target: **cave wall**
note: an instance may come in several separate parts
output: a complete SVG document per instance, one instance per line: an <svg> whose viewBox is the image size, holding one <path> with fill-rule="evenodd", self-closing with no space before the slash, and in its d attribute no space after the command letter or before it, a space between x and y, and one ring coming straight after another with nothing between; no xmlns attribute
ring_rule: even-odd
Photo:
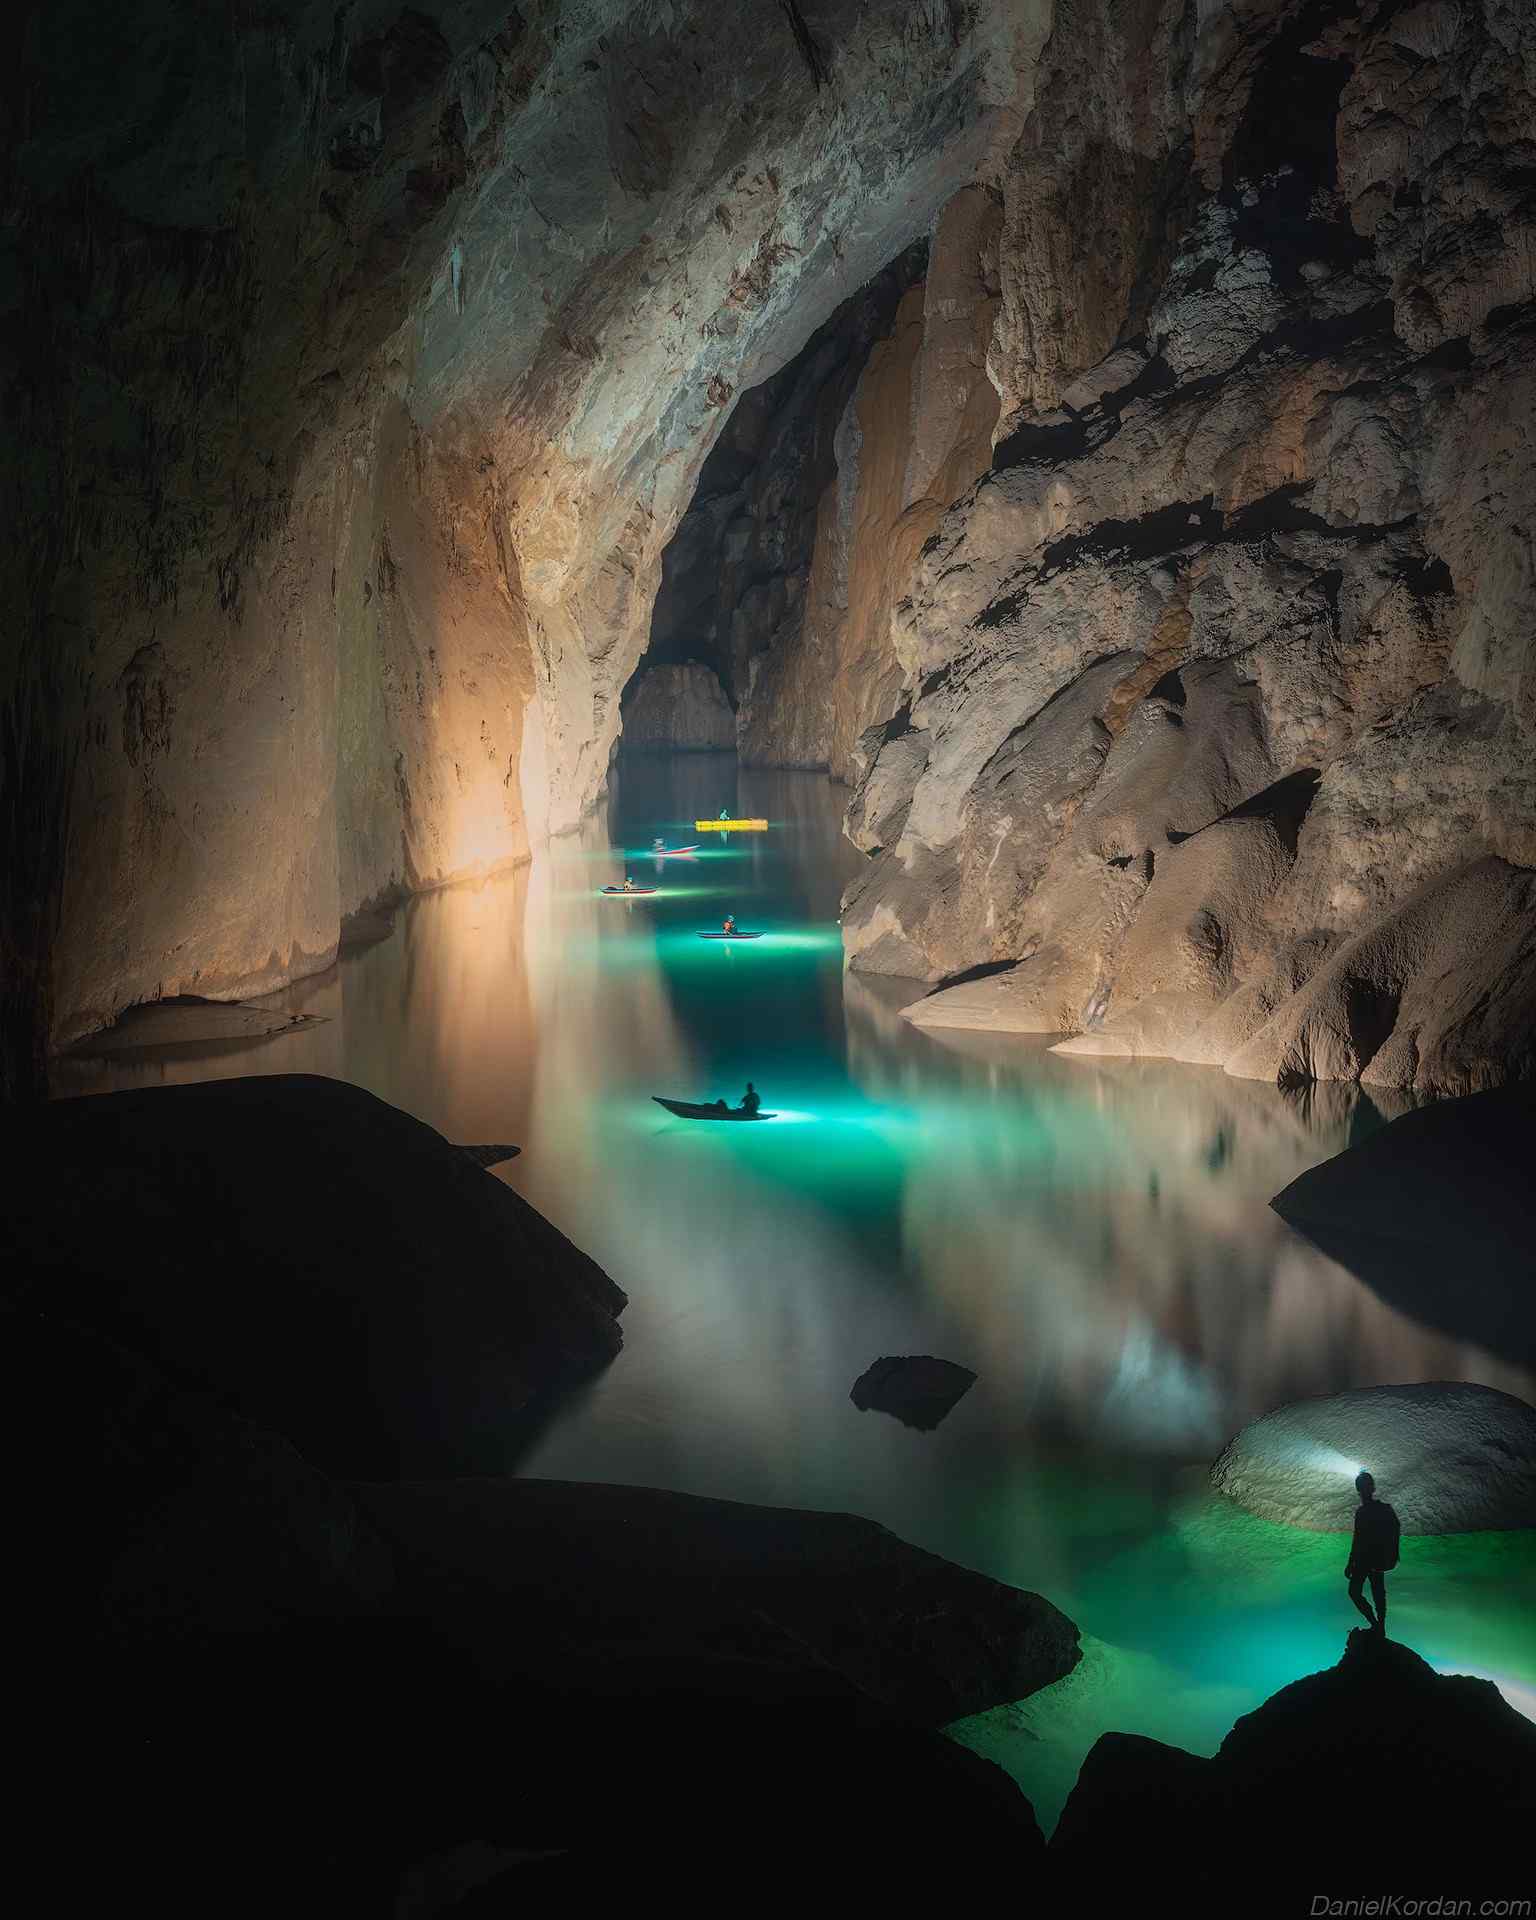
<svg viewBox="0 0 1536 1920"><path fill-rule="evenodd" d="M1068 1032L1067 1051L1166 1054L1279 1080L1350 1079L1450 1092L1536 1070L1536 760L1530 687L1536 647L1529 522L1536 483L1532 15L1525 7L1428 3L1410 6L1236 8L1194 29L1182 6L1064 9L1038 78L1037 108L1003 172L1002 311L989 362L1003 402L993 465L945 514L895 615L906 678L848 818L872 861L845 901L844 939L853 966L930 981L988 968L909 1007L918 1023Z"/></svg>
<svg viewBox="0 0 1536 1920"><path fill-rule="evenodd" d="M999 204L990 189L973 185L953 198L936 223L926 277L900 302L889 337L874 345L837 429L837 471L821 497L804 620L759 666L745 697L740 729L745 757L771 764L819 764L846 781L865 768L861 736L888 717L913 663L903 657L897 608L905 598L918 555L951 501L988 465L998 402L984 365L997 307L996 258Z"/></svg>
<svg viewBox="0 0 1536 1920"><path fill-rule="evenodd" d="M829 0L805 7L811 58L782 12L735 0L707 11L662 0L465 0L414 7L281 0L253 15L142 6L113 15L70 0L27 16L3 150L7 514L0 561L11 619L0 672L5 1088L36 1087L44 1053L137 1000L175 991L250 992L325 962L345 915L387 892L483 871L575 822L601 789L667 544L735 394L771 375L983 165L1028 92L1045 6L928 7Z"/></svg>

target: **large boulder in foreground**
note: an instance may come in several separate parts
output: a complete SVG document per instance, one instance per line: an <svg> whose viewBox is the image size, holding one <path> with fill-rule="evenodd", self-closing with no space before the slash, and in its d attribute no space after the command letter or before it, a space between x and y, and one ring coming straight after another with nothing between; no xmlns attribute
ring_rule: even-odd
<svg viewBox="0 0 1536 1920"><path fill-rule="evenodd" d="M1364 1467L1374 1475L1380 1496L1395 1509L1404 1533L1432 1534L1536 1526L1536 1409L1504 1392L1465 1382L1431 1382L1358 1389L1284 1406L1249 1424L1230 1442L1211 1470L1215 1487L1261 1518L1320 1531L1349 1531L1358 1502L1353 1478Z"/></svg>
<svg viewBox="0 0 1536 1920"><path fill-rule="evenodd" d="M283 1434L313 1463L332 1471L381 1476L503 1469L516 1454L519 1419L549 1390L590 1373L618 1352L623 1294L598 1267L519 1196L424 1124L357 1087L320 1077L273 1075L59 1101L9 1118L1 1141L12 1192L0 1224L0 1263L9 1297L91 1325L129 1347L154 1354L175 1377L225 1393L247 1418Z"/></svg>
<svg viewBox="0 0 1536 1920"><path fill-rule="evenodd" d="M1293 1683L1236 1723L1213 1758L1201 1758L1143 1737L1109 1732L1090 1751L1051 1842L1050 1854L1070 1876L1075 1895L1141 1884L1152 1863L1163 1863L1189 1910L1210 1911L1306 1913L1305 1895L1422 1890L1505 1897L1529 1888L1529 1825L1536 1816L1536 1727L1510 1707L1490 1680L1438 1674L1408 1648L1361 1631L1352 1634L1339 1665Z"/></svg>
<svg viewBox="0 0 1536 1920"><path fill-rule="evenodd" d="M1391 1303L1423 1322L1528 1367L1536 1363L1536 1155L1536 1085L1528 1082L1424 1107L1403 1117L1289 1183L1270 1203L1278 1214Z"/></svg>
<svg viewBox="0 0 1536 1920"><path fill-rule="evenodd" d="M958 1851L997 1870L1043 1850L1031 1807L1001 1770L952 1744L936 1730L954 1714L1047 1684L1076 1660L1076 1629L1044 1602L933 1558L861 1519L739 1506L618 1487L487 1481L348 1486L310 1466L288 1443L169 1378L151 1359L42 1312L0 1310L0 1441L7 1459L40 1463L13 1476L7 1527L7 1598L19 1659L8 1695L9 1725L29 1768L13 1804L18 1872L46 1875L59 1910L102 1911L116 1887L153 1884L157 1913L219 1913L265 1920L305 1888L304 1911L363 1915L443 1911L406 1903L406 1890L463 1871L489 1879L504 1860L556 1853L571 1870L675 1877L753 1857L767 1871L937 1869ZM623 1782L594 1818L594 1740L605 1778ZM880 1862L892 1820L908 1835L898 1862Z"/></svg>
<svg viewBox="0 0 1536 1920"><path fill-rule="evenodd" d="M831 1677L905 1723L935 1726L1030 1694L1073 1671L1080 1657L1078 1628L1050 1602L912 1547L871 1521L850 1515L762 1507L637 1487L526 1480L465 1480L440 1484L354 1484L350 1489L371 1528L395 1545L404 1573L399 1603L408 1615L452 1622L455 1637L491 1649L490 1663L524 1662L535 1647L540 1665L554 1664L568 1693L607 1693L627 1664L652 1672L697 1673L701 1663L748 1661L767 1673L809 1670Z"/></svg>

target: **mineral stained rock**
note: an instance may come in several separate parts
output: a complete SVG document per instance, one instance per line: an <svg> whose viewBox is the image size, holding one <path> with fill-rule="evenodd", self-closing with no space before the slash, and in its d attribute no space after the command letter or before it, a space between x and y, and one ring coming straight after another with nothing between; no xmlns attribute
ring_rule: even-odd
<svg viewBox="0 0 1536 1920"><path fill-rule="evenodd" d="M516 1456L520 1416L548 1390L591 1374L618 1352L624 1296L602 1271L508 1187L420 1122L341 1080L275 1075L55 1101L6 1125L4 1154L15 1188L0 1223L0 1259L9 1298L85 1320L129 1347L144 1347L180 1378L226 1394L248 1419L285 1435L319 1468L360 1473L501 1470Z"/></svg>
<svg viewBox="0 0 1536 1920"><path fill-rule="evenodd" d="M849 1397L860 1410L874 1409L891 1415L906 1425L925 1432L937 1427L978 1378L972 1371L947 1360L921 1356L884 1356L876 1360L855 1382Z"/></svg>
<svg viewBox="0 0 1536 1920"><path fill-rule="evenodd" d="M907 1010L915 1023L1067 1033L1073 1053L1161 1054L1281 1082L1340 1079L1441 1094L1471 1091L1536 1069L1536 722L1528 667L1536 641L1525 525L1536 497L1536 314L1526 260L1535 216L1517 184L1536 20L1495 6L1361 10L1320 30L1312 13L1275 6L1251 35L1214 16L1186 37L1174 4L1122 14L1088 1L1057 12L1029 117L1002 176L1001 301L988 365L1004 402L992 467L957 500L925 545L892 619L902 698L865 738L848 831L874 858L844 898L844 939L851 966L940 984Z"/></svg>
<svg viewBox="0 0 1536 1920"><path fill-rule="evenodd" d="M623 741L626 750L674 752L734 750L736 743L736 718L717 676L709 666L694 664L649 666L640 677L626 711Z"/></svg>
<svg viewBox="0 0 1536 1920"><path fill-rule="evenodd" d="M1536 1526L1536 1409L1510 1395L1479 1384L1430 1382L1358 1389L1282 1407L1249 1424L1229 1443L1211 1470L1212 1484L1250 1512L1274 1521L1321 1531L1348 1531L1358 1502L1353 1478L1363 1468L1373 1473L1379 1496L1395 1509L1404 1534L1434 1534Z"/></svg>
<svg viewBox="0 0 1536 1920"><path fill-rule="evenodd" d="M1526 1835L1536 1810L1536 1727L1509 1706L1489 1679L1438 1674L1411 1649L1361 1631L1351 1634L1339 1665L1292 1683L1235 1724L1213 1758L1202 1758L1138 1735L1107 1733L1091 1749L1050 1843L1050 1855L1079 1892L1141 1892L1149 1859L1175 1863L1185 1895L1200 1912L1225 1906L1239 1884L1246 1910L1281 1913L1324 1886L1456 1886L1498 1897L1495 1888L1523 1886L1529 1877Z"/></svg>
<svg viewBox="0 0 1536 1920"><path fill-rule="evenodd" d="M1270 1203L1281 1217L1392 1303L1418 1319L1526 1367L1536 1361L1536 1186L1530 1176L1536 1157L1536 1088L1526 1083L1428 1106L1404 1115L1363 1141L1295 1178Z"/></svg>

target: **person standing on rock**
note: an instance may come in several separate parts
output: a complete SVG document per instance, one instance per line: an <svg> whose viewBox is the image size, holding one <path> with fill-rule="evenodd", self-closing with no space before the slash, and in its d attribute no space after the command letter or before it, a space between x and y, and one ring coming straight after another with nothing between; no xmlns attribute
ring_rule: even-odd
<svg viewBox="0 0 1536 1920"><path fill-rule="evenodd" d="M1374 1477L1363 1469L1354 1481L1361 1500L1355 1516L1352 1546L1346 1569L1349 1597L1374 1630L1385 1635L1386 1617L1385 1574L1398 1565L1400 1532L1398 1517L1392 1507L1376 1499ZM1364 1598L1363 1586L1369 1580L1374 1608Z"/></svg>

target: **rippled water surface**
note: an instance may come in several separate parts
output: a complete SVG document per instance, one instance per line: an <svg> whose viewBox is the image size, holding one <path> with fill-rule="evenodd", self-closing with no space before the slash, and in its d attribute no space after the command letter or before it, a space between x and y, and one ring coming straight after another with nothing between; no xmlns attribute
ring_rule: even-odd
<svg viewBox="0 0 1536 1920"><path fill-rule="evenodd" d="M632 762L620 778L611 818L518 873L414 901L387 938L282 998L328 1022L254 1047L70 1068L70 1091L233 1073L315 1071L351 1078L462 1141L516 1140L525 1152L501 1173L601 1262L630 1293L622 1358L556 1417L518 1470L546 1476L634 1481L724 1497L858 1511L951 1558L1050 1595L1083 1627L1087 1657L1067 1683L959 1730L1016 1773L1049 1823L1093 1738L1112 1726L1211 1751L1233 1719L1286 1681L1336 1659L1352 1619L1342 1582L1345 1542L1255 1521L1205 1491L1204 1467L1238 1425L1286 1399L1379 1382L1464 1377L1536 1398L1527 1376L1400 1315L1290 1231L1266 1203L1289 1180L1383 1118L1352 1090L1322 1089L1301 1100L1211 1069L1059 1056L1029 1037L922 1034L897 1015L920 989L842 974L837 897L859 859L837 830L843 794L818 776L739 772L731 756ZM1521 1706L1536 1707L1536 1634L1528 1604L1536 1555L1528 1534L1410 1540L1392 1587L1392 1631L1438 1665L1494 1675ZM975 1369L980 1379L939 1430L924 1435L849 1402L853 1379L884 1353L934 1353ZM779 1119L752 1127L674 1121L649 1096L735 1100L750 1077ZM677 863L644 857L656 833L677 845L724 805L773 822ZM734 948L698 939L728 911L766 937ZM627 869L662 892L633 902L599 895Z"/></svg>

